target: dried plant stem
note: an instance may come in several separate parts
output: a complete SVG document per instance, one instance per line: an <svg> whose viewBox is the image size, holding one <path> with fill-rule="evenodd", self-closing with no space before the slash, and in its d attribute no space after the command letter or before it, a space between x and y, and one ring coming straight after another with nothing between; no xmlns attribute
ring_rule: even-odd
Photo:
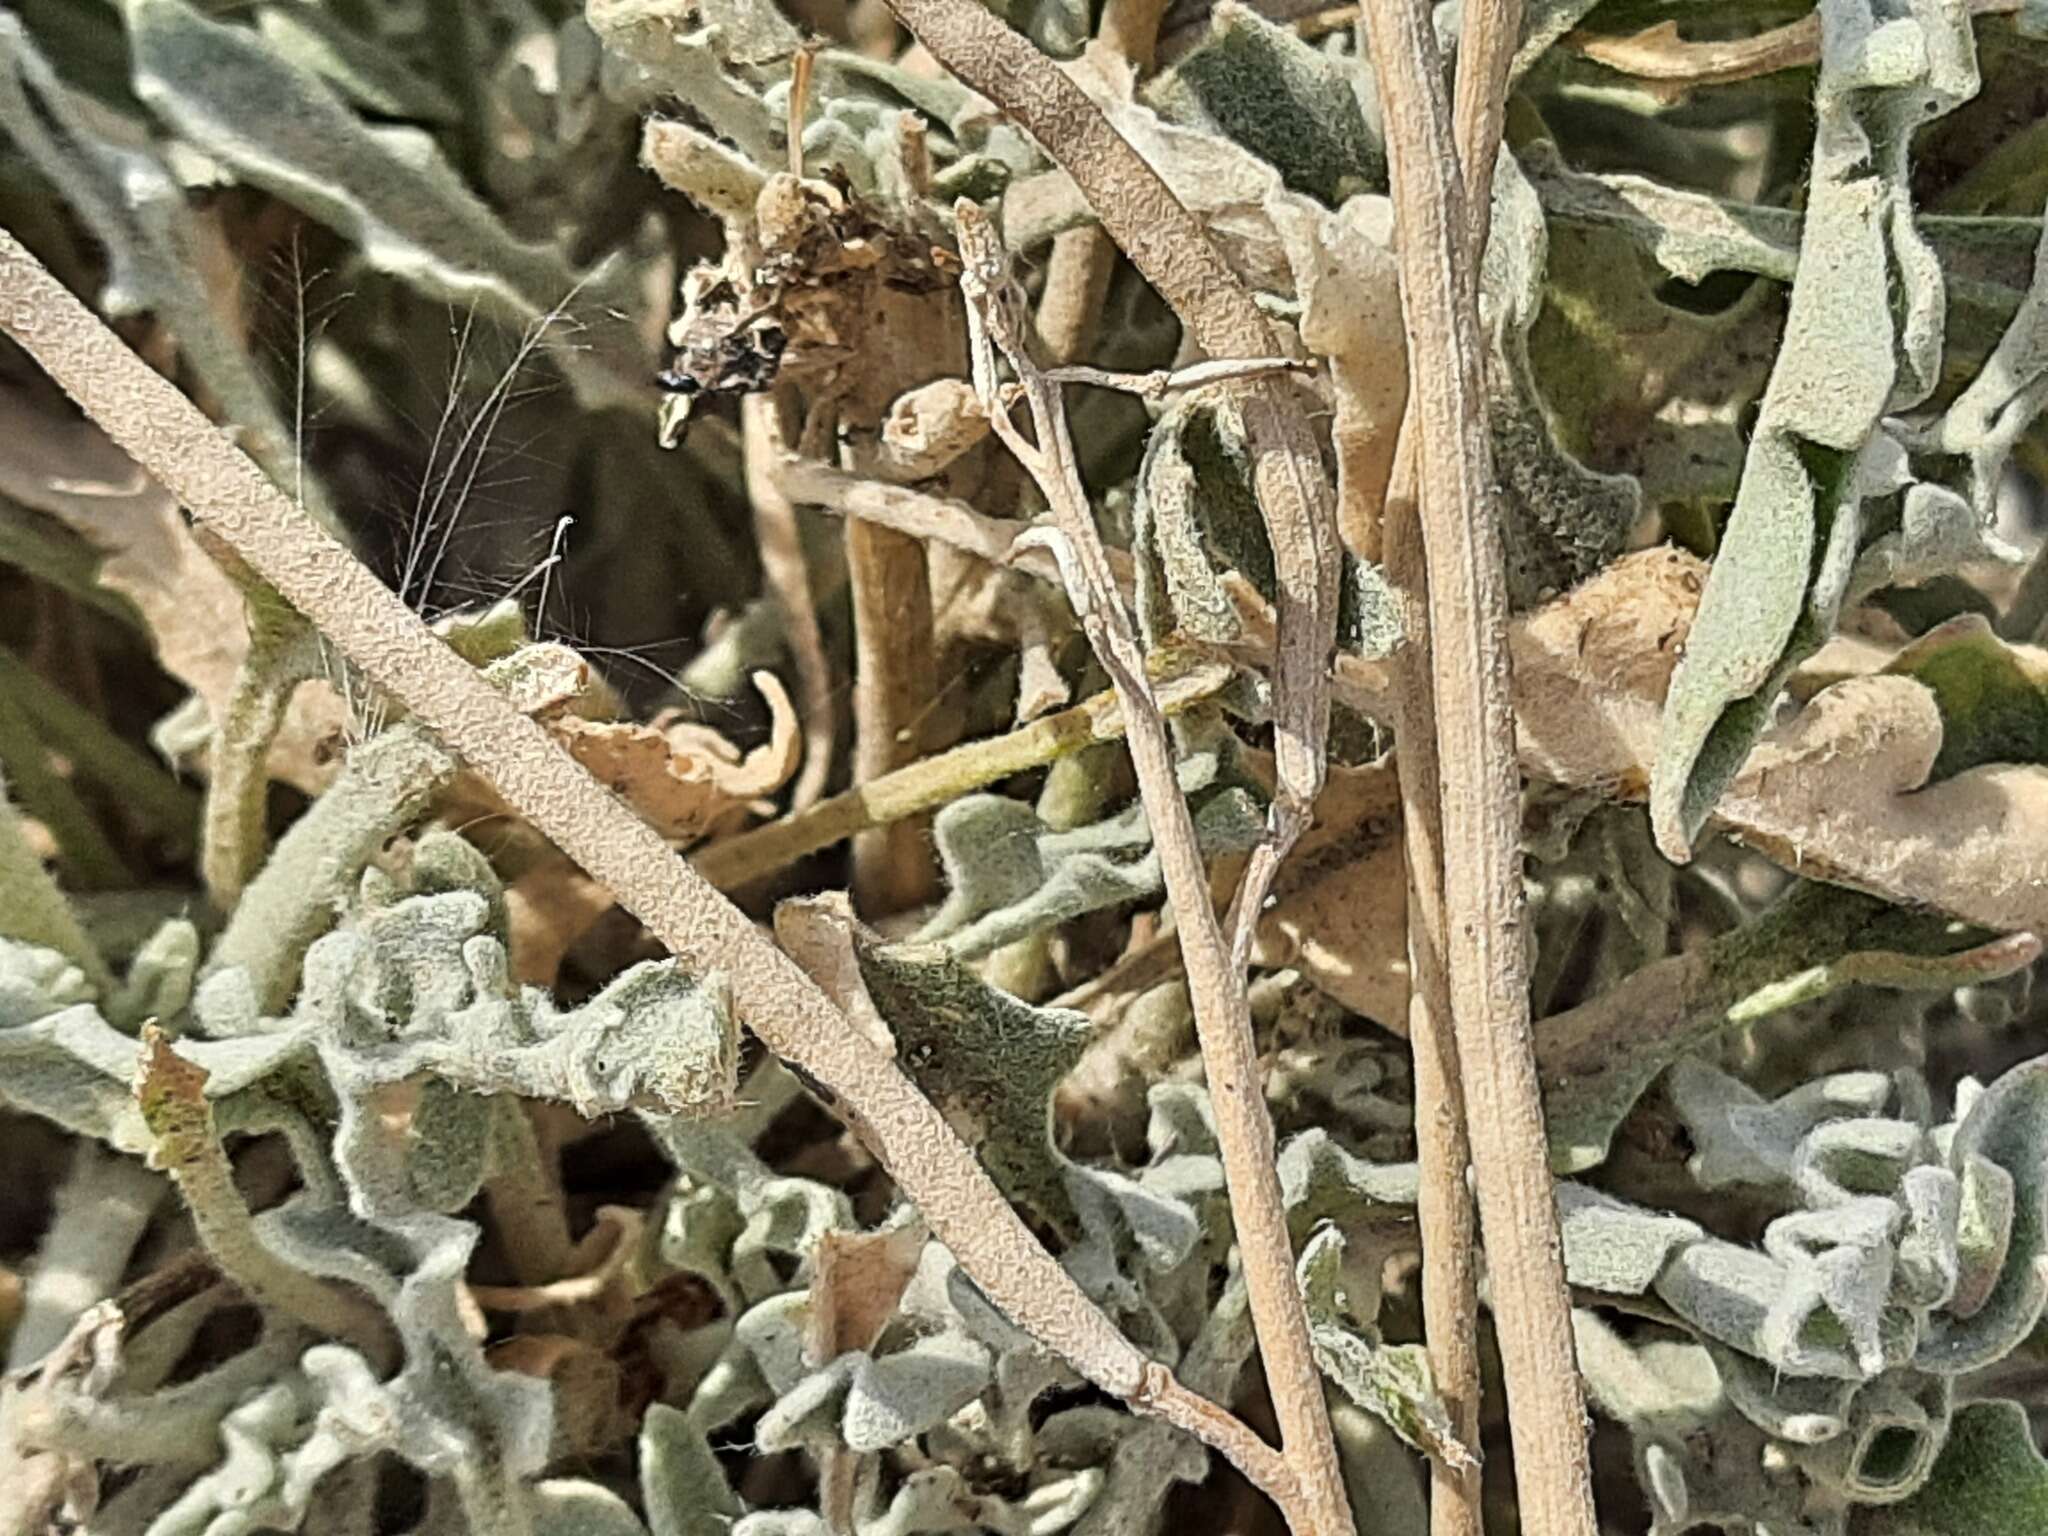
<svg viewBox="0 0 2048 1536"><path fill-rule="evenodd" d="M779 481L779 468L789 451L786 402L773 393L744 396L740 408L746 494L750 502L764 581L779 610L796 671L805 756L789 800L792 811L805 811L822 797L831 772L837 729L834 683L811 588L795 507Z"/></svg>
<svg viewBox="0 0 2048 1536"><path fill-rule="evenodd" d="M1047 264L1045 281L1036 316L1037 332L1046 356L1054 364L1078 363L1086 353L1106 298L1117 252L1114 240L1099 225L1089 224L1055 235Z"/></svg>
<svg viewBox="0 0 2048 1536"><path fill-rule="evenodd" d="M1032 45L972 0L888 0L898 17L941 63L1008 113L1067 171L1111 235L1213 359L1263 359L1279 350L1271 327L1247 288L1223 259L1203 227L1077 85ZM1340 558L1334 511L1317 444L1289 384L1262 374L1233 388L1252 449L1254 487L1273 550L1279 593L1278 645L1274 663L1276 792L1268 836L1248 861L1232 951L1246 953L1263 897L1281 861L1306 826L1323 780Z"/></svg>
<svg viewBox="0 0 2048 1536"><path fill-rule="evenodd" d="M1816 65L1820 59L1821 27L1817 12L1750 37L1696 41L1682 39L1676 21L1665 21L1625 36L1610 36L1574 31L1564 39L1565 45L1609 68L1651 83L1652 93L1674 100L1699 87L1735 83L1779 71ZM1966 0L1971 15L2003 14L2019 9L2019 0Z"/></svg>
<svg viewBox="0 0 2048 1536"><path fill-rule="evenodd" d="M567 1204L556 1166L554 1148L543 1146L530 1107L514 1102L499 1102L491 1126L490 1171L482 1189L495 1229L504 1235L503 1251L517 1283L531 1287L554 1281L566 1275L574 1245L569 1233Z"/></svg>
<svg viewBox="0 0 2048 1536"><path fill-rule="evenodd" d="M1415 1074L1419 1178L1418 1219L1423 1240L1422 1303L1433 1374L1461 1443L1478 1445L1481 1374L1478 1343L1478 1230L1467 1174L1471 1143L1445 950L1441 765L1437 754L1432 641L1427 625L1418 625L1394 660L1397 756L1409 890L1410 1034ZM1507 0L1468 12L1460 37L1453 109L1453 131L1466 186L1490 186L1500 138L1506 78L1518 32L1519 0ZM1410 412L1400 433L1387 492L1382 544L1389 578L1417 617L1428 612L1428 576L1419 520L1416 467L1419 420ZM1432 1536L1477 1536L1484 1528L1479 1465L1430 1459ZM1465 236L1468 283L1474 293L1490 220L1490 197L1468 197Z"/></svg>
<svg viewBox="0 0 2048 1536"><path fill-rule="evenodd" d="M933 607L926 549L920 540L863 519L848 519L844 533L854 630L854 783L864 785L918 760L922 727L935 689ZM860 909L871 917L907 910L931 898L937 879L924 827L908 820L879 824L854 838L851 890Z"/></svg>
<svg viewBox="0 0 2048 1536"><path fill-rule="evenodd" d="M692 856L693 867L704 880L720 890L735 890L804 856L868 829L920 814L1001 779L1055 762L1092 744L1119 739L1124 733L1122 708L1112 690L998 737L959 746L827 799L806 812L718 841ZM1152 670L1153 693L1162 711L1170 715L1215 695L1230 679L1233 669L1218 660L1187 654L1160 657Z"/></svg>
<svg viewBox="0 0 2048 1536"><path fill-rule="evenodd" d="M0 325L184 506L206 521L353 660L594 877L603 881L685 963L726 976L738 1015L773 1052L803 1068L836 1099L877 1157L993 1304L1095 1384L1213 1444L1277 1499L1291 1486L1290 1469L1235 1420L1175 1389L1165 1369L1149 1362L1038 1243L946 1121L893 1060L864 1040L798 968L688 868L658 835L424 625L417 615L289 500L169 383L146 366L5 231L0 231Z"/></svg>
<svg viewBox="0 0 2048 1536"><path fill-rule="evenodd" d="M1507 600L1483 399L1471 235L1436 41L1427 6L1412 0L1373 0L1367 7L1371 50L1384 106L1402 274L1402 306L1410 353L1438 762L1456 775L1440 783L1445 965L1507 1388L1523 1528L1535 1536L1590 1536L1595 1531L1583 1392L1576 1366L1531 1029L1522 919L1519 792L1507 642ZM1497 6L1466 22L1512 46L1515 18ZM1499 91L1474 70L1465 91ZM1477 165L1485 143L1476 133L1468 144Z"/></svg>
<svg viewBox="0 0 2048 1536"><path fill-rule="evenodd" d="M976 205L963 199L955 210L970 324L974 379L996 433L1037 482L1052 512L1052 527L1038 531L1066 574L1070 602L1093 649L1114 683L1125 717L1127 743L1177 926L1227 1178L1237 1239L1268 1381L1295 1486L1281 1505L1298 1536L1350 1532L1352 1520L1297 1282L1246 994L1244 973L1211 903L1208 872L1178 780L1173 744L1146 677L1142 647L1117 586L1079 474L1059 387L1028 356L1023 301L991 223ZM1030 412L1034 437L1028 440L1010 418L997 355L1008 363Z"/></svg>
<svg viewBox="0 0 2048 1536"><path fill-rule="evenodd" d="M1471 1149L1448 974L1445 967L1440 767L1436 751L1429 635L1418 624L1396 661L1396 743L1408 890L1409 1026L1415 1086L1424 1326L1434 1378L1461 1444L1479 1445L1478 1246L1476 1216L1466 1178ZM1388 577L1418 615L1428 608L1416 510L1413 430L1403 430L1388 491L1383 542ZM1477 1536L1483 1528L1480 1470L1475 1464L1430 1458L1432 1536Z"/></svg>
<svg viewBox="0 0 2048 1536"><path fill-rule="evenodd" d="M782 493L796 501L815 505L850 518L873 522L915 538L932 540L1056 584L1061 580L1056 564L1045 551L1017 544L1031 525L1017 520L987 516L965 501L840 470L812 459L789 456L776 474ZM1121 590L1131 591L1134 579L1128 551L1113 550L1108 553Z"/></svg>

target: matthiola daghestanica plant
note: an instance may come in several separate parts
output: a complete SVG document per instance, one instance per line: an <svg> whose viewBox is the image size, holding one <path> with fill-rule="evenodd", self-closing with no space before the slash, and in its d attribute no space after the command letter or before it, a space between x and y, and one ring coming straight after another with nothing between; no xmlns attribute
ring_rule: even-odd
<svg viewBox="0 0 2048 1536"><path fill-rule="evenodd" d="M2048 1005L2030 987L2048 912L2048 8L2024 0L478 0L17 0L0 22L0 801L0 1536L914 1536L1207 1536L2027 1536L2048 1530Z"/></svg>

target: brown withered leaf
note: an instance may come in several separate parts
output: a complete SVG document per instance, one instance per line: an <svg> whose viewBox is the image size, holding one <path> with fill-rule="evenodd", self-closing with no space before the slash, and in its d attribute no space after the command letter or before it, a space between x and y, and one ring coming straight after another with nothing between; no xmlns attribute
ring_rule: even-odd
<svg viewBox="0 0 2048 1536"><path fill-rule="evenodd" d="M1852 668L1879 660L1867 652L1837 654L1824 672L1792 691L1806 706L1765 735L1716 811L1712 824L1795 873L1848 885L1901 904L1934 907L1996 931L2041 930L2048 924L2048 767L2036 762L1986 762L1932 783L1946 730L1934 692L1914 676L1854 676ZM1626 557L1561 599L1518 621L1512 632L1520 755L1525 772L1550 781L1635 801L1645 797L1664 694L1695 610L1705 567L1688 555L1662 548Z"/></svg>
<svg viewBox="0 0 2048 1536"><path fill-rule="evenodd" d="M702 838L745 818L761 800L786 784L801 763L801 740L795 711L781 683L770 672L757 672L753 680L769 706L772 722L770 742L745 754L710 728L687 722L596 721L568 713L547 722L550 731L592 775L626 799L662 836L678 841Z"/></svg>
<svg viewBox="0 0 2048 1536"><path fill-rule="evenodd" d="M1276 882L1276 899L1259 924L1254 959L1261 966L1293 966L1346 1007L1405 1034L1409 983L1406 950L1406 882L1397 779L1390 761L1359 768L1333 766L1316 808L1316 826L1303 840Z"/></svg>
<svg viewBox="0 0 2048 1536"><path fill-rule="evenodd" d="M867 1232L826 1232L813 1251L805 1354L816 1367L848 1351L870 1349L896 1313L899 1302L917 1268L929 1232L921 1220L911 1219L896 1227Z"/></svg>

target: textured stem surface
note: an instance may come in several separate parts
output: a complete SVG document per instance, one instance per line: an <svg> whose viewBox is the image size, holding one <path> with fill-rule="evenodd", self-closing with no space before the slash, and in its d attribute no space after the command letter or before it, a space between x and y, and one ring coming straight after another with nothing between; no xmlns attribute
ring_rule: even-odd
<svg viewBox="0 0 2048 1536"><path fill-rule="evenodd" d="M1385 114L1402 275L1402 306L1411 359L1435 725L1440 775L1445 968L1510 1410L1523 1528L1534 1536L1590 1536L1595 1531L1583 1392L1577 1371L1530 1023L1520 847L1519 780L1511 699L1505 579L1485 416L1472 237L1435 36L1427 6L1412 0L1369 0L1369 38ZM1514 18L1496 13L1468 26L1510 47ZM1491 164L1496 128L1463 145L1475 163ZM1465 69L1465 91L1492 91L1478 69ZM1489 115L1472 109L1462 116L1477 130Z"/></svg>

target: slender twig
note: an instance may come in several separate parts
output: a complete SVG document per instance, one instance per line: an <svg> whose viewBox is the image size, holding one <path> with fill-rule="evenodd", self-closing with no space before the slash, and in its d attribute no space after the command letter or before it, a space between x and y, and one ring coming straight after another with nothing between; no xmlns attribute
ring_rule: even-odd
<svg viewBox="0 0 2048 1536"><path fill-rule="evenodd" d="M1418 1219L1423 1241L1421 1285L1426 1337L1435 1379L1460 1442L1478 1446L1481 1375L1478 1341L1478 1230L1466 1173L1471 1161L1471 1141L1445 953L1442 788L1432 683L1432 638L1426 624L1419 624L1394 660L1399 779L1408 880L1409 1026L1415 1073L1419 1178ZM1519 0L1474 7L1460 32L1452 129L1466 186L1490 186L1501 133L1506 76L1518 34ZM1389 578L1418 618L1428 612L1428 575L1421 538L1416 478L1418 421L1412 395L1388 483L1382 544ZM1431 1458L1432 1536L1479 1536L1484 1524L1480 1472L1476 1462ZM1468 197L1465 236L1468 283L1475 292L1490 219L1490 197Z"/></svg>
<svg viewBox="0 0 2048 1536"><path fill-rule="evenodd" d="M232 911L263 862L267 847L268 757L296 688L316 674L317 654L302 619L259 583L249 582L244 590L249 643L211 740L201 842L201 873L209 894L220 911Z"/></svg>
<svg viewBox="0 0 2048 1536"><path fill-rule="evenodd" d="M854 724L853 779L865 783L915 762L921 754L920 732L936 691L934 614L927 550L918 539L865 519L848 519L843 530L852 607L854 640L853 717ZM865 831L855 839L851 873L853 894L863 912L876 917L911 908L931 898L937 883L927 830L915 823L895 823Z"/></svg>
<svg viewBox="0 0 2048 1536"><path fill-rule="evenodd" d="M1116 740L1124 734L1124 714L1114 692L1105 692L998 737L964 744L832 797L803 812L713 843L690 857L701 878L722 891L738 889L813 852L873 827L917 816L999 780L1051 764L1096 743ZM1234 674L1226 663L1195 654L1159 656L1153 670L1152 689L1159 708L1169 716L1217 694Z"/></svg>
<svg viewBox="0 0 2048 1536"><path fill-rule="evenodd" d="M1648 81L1653 94L1676 100L1698 87L1729 84L1818 63L1821 49L1821 25L1817 12L1750 37L1693 41L1682 39L1676 22L1668 20L1622 37L1575 31L1565 36L1565 46L1615 71ZM2018 10L2020 0L1966 0L1971 15L2001 14Z"/></svg>
<svg viewBox="0 0 2048 1536"><path fill-rule="evenodd" d="M894 12L937 60L1016 119L1068 173L1132 263L1174 309L1198 345L1214 359L1252 359L1280 351L1266 316L1197 220L1083 91L1032 45L973 0L887 0ZM1274 555L1279 598L1278 648L1274 663L1276 791L1267 836L1250 856L1233 927L1233 953L1243 958L1276 869L1307 825L1323 781L1340 555L1330 488L1298 396L1279 380L1263 375L1233 387L1253 453L1253 482Z"/></svg>
<svg viewBox="0 0 2048 1536"><path fill-rule="evenodd" d="M218 1265L247 1295L328 1336L340 1338L366 1353L381 1370L395 1365L399 1346L388 1317L369 1297L343 1283L315 1276L279 1259L260 1239L220 1139L205 1088L208 1072L178 1055L161 1029L145 1024L134 1092L154 1141L150 1162L168 1172L184 1198L202 1245Z"/></svg>
<svg viewBox="0 0 2048 1536"><path fill-rule="evenodd" d="M1052 583L1061 580L1056 565L1045 552L1017 542L1030 528L1029 523L986 515L965 501L839 469L815 460L791 456L784 460L776 475L783 493L796 502L813 505L847 517L872 522L912 537L942 543L995 564L1009 565ZM1131 563L1127 551L1110 551L1113 568L1124 591L1132 589Z"/></svg>
<svg viewBox="0 0 2048 1536"><path fill-rule="evenodd" d="M167 381L141 361L4 230L0 230L0 324L140 465L229 542L342 650L570 857L603 882L687 965L726 977L737 1015L773 1052L800 1067L834 1098L883 1166L991 1302L1100 1388L1213 1444L1278 1501L1291 1496L1294 1471L1243 1424L1177 1386L1165 1368L1147 1360L1036 1240L943 1117L891 1058L866 1041L803 973L673 853L657 834L425 626L414 612L278 489Z"/></svg>
<svg viewBox="0 0 2048 1536"><path fill-rule="evenodd" d="M1297 1533L1350 1531L1350 1515L1298 1288L1244 984L1244 972L1211 905L1207 870L1176 772L1174 748L1145 671L1142 649L1106 554L1075 458L1060 388L1029 356L1023 298L988 216L964 199L954 209L969 311L973 375L996 433L1037 482L1053 514L1041 538L1057 556L1080 626L1116 688L1126 724L1126 739L1178 928L1230 1192L1233 1216L1272 1398L1299 1484L1284 1510ZM1010 417L997 358L1012 369L1033 425L1028 439Z"/></svg>
<svg viewBox="0 0 2048 1536"><path fill-rule="evenodd" d="M834 685L810 581L795 509L780 482L778 467L788 454L787 403L776 393L744 396L740 406L745 485L751 508L764 581L778 608L796 672L806 755L789 800L793 812L806 810L822 797L831 771L837 727Z"/></svg>
<svg viewBox="0 0 2048 1536"><path fill-rule="evenodd" d="M1518 771L1510 687L1505 580L1485 414L1470 227L1432 18L1421 0L1371 0L1369 40L1385 115L1412 377L1440 784L1445 965L1508 1395L1523 1528L1535 1536L1590 1536L1595 1529L1582 1386L1577 1372L1531 1030L1523 928ZM1496 4L1479 28L1512 44L1515 17ZM1499 90L1469 70L1468 91ZM1474 165L1492 163L1485 144L1473 142ZM1489 119L1475 110L1465 116L1477 128Z"/></svg>

